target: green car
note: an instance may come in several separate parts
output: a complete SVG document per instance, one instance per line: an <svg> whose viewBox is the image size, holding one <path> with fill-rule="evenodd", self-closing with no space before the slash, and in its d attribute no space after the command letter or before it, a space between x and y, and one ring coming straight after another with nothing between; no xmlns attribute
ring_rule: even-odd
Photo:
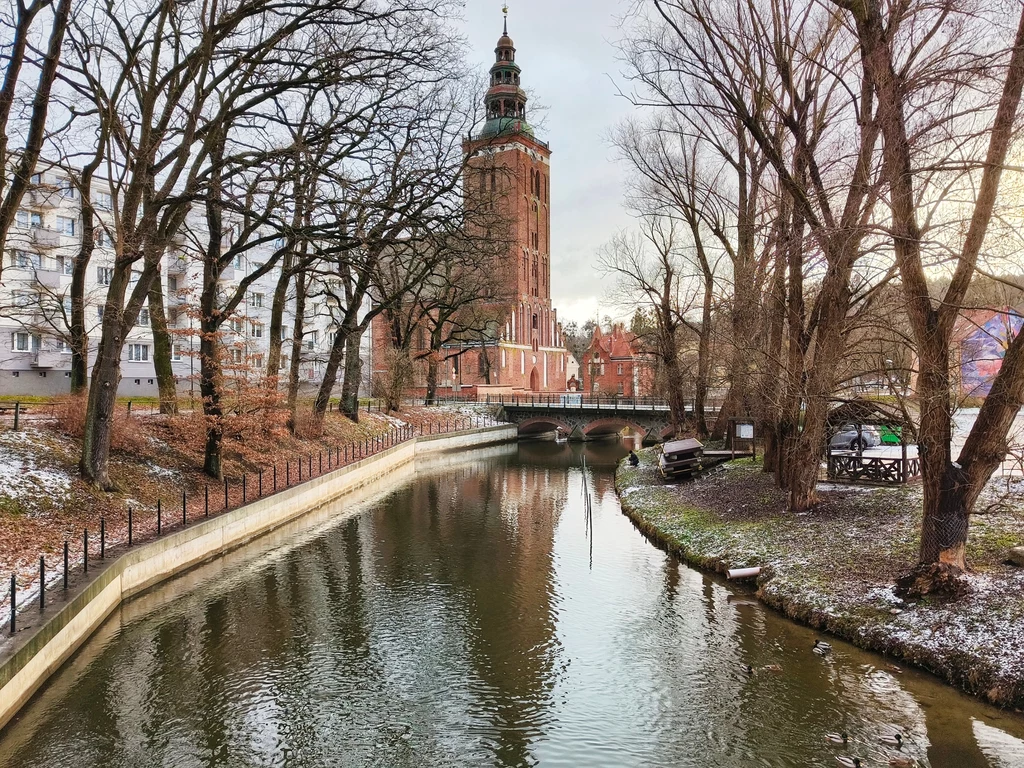
<svg viewBox="0 0 1024 768"><path fill-rule="evenodd" d="M880 425L879 429L882 445L901 445L902 427L896 426Z"/></svg>

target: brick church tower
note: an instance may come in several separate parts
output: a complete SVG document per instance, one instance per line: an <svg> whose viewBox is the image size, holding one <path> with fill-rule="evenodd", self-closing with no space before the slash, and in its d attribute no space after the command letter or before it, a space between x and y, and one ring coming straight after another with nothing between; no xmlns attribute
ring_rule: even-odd
<svg viewBox="0 0 1024 768"><path fill-rule="evenodd" d="M501 331L498 347L500 359L493 362L492 385L535 391L565 391L567 353L563 345L556 310L552 307L550 287L550 147L536 136L527 119L527 97L521 86L521 69L516 60L516 48L508 32L506 14L504 30L495 50L496 60L490 71L490 86L485 97L486 120L481 131L466 141L463 148L470 158L465 183L466 196L491 195L498 214L508 223L510 247L502 274L506 276L506 299L511 310Z"/></svg>
<svg viewBox="0 0 1024 768"><path fill-rule="evenodd" d="M500 298L505 322L498 322L492 338L473 344L448 344L444 350L439 393L477 389L479 394L521 392L565 392L568 353L564 346L556 311L552 306L550 288L550 147L536 136L527 119L527 96L521 86L521 69L516 60L516 48L508 32L507 7L504 28L495 50L495 62L490 71L490 86L485 97L486 120L479 132L468 137L462 146L468 159L463 184L467 209L492 209L507 233L508 251L500 255L494 269L503 284ZM375 332L373 374L380 370L379 340ZM423 388L422 373L417 371L416 389Z"/></svg>

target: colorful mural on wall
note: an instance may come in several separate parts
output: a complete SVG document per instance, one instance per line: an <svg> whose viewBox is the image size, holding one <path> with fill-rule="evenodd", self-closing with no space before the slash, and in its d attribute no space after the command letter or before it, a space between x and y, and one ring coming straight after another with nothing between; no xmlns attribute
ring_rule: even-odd
<svg viewBox="0 0 1024 768"><path fill-rule="evenodd" d="M1001 367L1007 346L1024 325L1024 320L1018 312L1007 309L1000 311L987 311L967 314L961 317L960 348L961 391L964 396L984 397L989 394L993 382Z"/></svg>

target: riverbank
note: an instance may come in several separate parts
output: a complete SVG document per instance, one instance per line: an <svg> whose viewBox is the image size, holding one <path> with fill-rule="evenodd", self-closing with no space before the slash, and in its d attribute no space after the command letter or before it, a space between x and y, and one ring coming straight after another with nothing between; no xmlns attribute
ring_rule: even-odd
<svg viewBox="0 0 1024 768"><path fill-rule="evenodd" d="M993 482L979 507L987 508L986 514L974 516L968 548L970 594L953 603L934 600L903 602L891 590L896 578L912 567L919 544L921 487L883 488L821 486L822 504L802 515L786 513L784 496L754 461L737 461L718 473L691 484L666 485L657 473L655 451L643 451L637 468L621 464L615 478L623 510L649 538L693 565L721 573L732 567L761 566L756 593L760 600L794 620L845 639L859 646L922 667L961 689L1000 706L1024 710L1024 574L1024 570L1004 563L1009 548L1024 543L1024 498L1016 485L1006 489Z"/></svg>
<svg viewBox="0 0 1024 768"><path fill-rule="evenodd" d="M106 548L115 549L128 541L127 509L134 510L133 533L135 543L155 535L157 502L162 502L164 529L180 525L182 493L186 499L189 521L205 515L207 493L210 513L242 504L242 476L249 475L248 500L260 491L258 473L263 469L263 491L284 487L336 467L339 460L325 455L337 450L343 463L381 449L390 436L406 428L417 434L444 432L472 423L491 423L487 411L468 407L410 407L397 416L362 410L358 424L332 411L317 436L301 428L294 435L287 429L283 411L264 409L233 417L225 435L223 468L229 483L226 506L223 486L202 473L205 422L201 412L186 412L170 418L138 405L131 411L126 402L119 403L109 469L118 491L106 493L91 487L79 478L78 465L81 449L81 404L67 398L49 402L33 401L29 417L14 431L10 412L0 422L0 572L5 580L14 573L19 583L19 601L30 601L37 592L39 557L44 555L51 579L59 577L57 566L62 561L64 541L70 541L70 565L81 563L83 531L89 529L91 557L98 558L100 521L104 521Z"/></svg>
<svg viewBox="0 0 1024 768"><path fill-rule="evenodd" d="M372 454L298 484L198 522L137 547L125 550L119 557L105 563L46 610L41 609L19 632L0 644L0 730L43 683L98 628L121 602L156 584L289 523L302 520L310 527L343 513L335 502L344 497L351 502L367 494L380 493L400 478L415 473L420 457L447 451L512 441L516 436L515 426L505 425L475 427L467 423L464 430L414 436L410 429Z"/></svg>

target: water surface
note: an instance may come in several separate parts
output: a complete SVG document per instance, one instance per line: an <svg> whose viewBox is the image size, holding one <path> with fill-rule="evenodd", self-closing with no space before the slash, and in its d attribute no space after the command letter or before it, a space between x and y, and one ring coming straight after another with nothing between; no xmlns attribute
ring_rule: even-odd
<svg viewBox="0 0 1024 768"><path fill-rule="evenodd" d="M834 654L823 659L809 652L816 635L763 608L736 588L688 568L648 543L621 513L612 484L613 465L626 451L618 444L523 443L441 459L417 478L358 508L339 509L340 518L312 533L280 532L129 601L51 681L0 737L0 765L13 767L262 766L695 766L837 766L836 755L860 756L870 767L904 754L934 768L1024 767L1024 720L962 696L926 675L890 666L884 659L834 641ZM909 742L900 753L878 742L886 729L899 729ZM846 730L853 741L846 750L825 744L824 733ZM581 462L585 451L594 509L586 515Z"/></svg>

